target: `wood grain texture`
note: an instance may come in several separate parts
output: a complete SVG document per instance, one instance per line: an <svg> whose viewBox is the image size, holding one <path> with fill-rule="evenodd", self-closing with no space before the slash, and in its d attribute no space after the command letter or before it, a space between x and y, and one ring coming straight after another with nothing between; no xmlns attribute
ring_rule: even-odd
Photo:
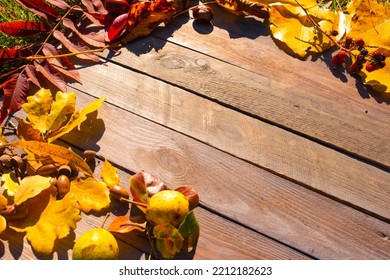
<svg viewBox="0 0 390 280"><path fill-rule="evenodd" d="M390 233L390 225L283 179L262 169L186 136L144 119L115 106L105 103L99 113L98 118L104 120L104 126L98 129L105 131L98 143L102 156L134 172L145 170L160 177L172 188L184 184L192 186L199 191L202 205L216 213L223 215L254 230L317 258L332 259L378 259L390 257L390 243L386 238ZM87 135L94 134L98 128L84 126L84 130L68 135L65 139L83 148L89 147ZM78 103L82 106L91 101L91 97L79 93Z"/></svg>
<svg viewBox="0 0 390 280"><path fill-rule="evenodd" d="M112 58L117 62L146 72L150 75L163 79L254 115L292 130L309 136L319 141L346 151L390 168L390 131L390 123L389 96L371 95L352 77L339 70L329 68L329 57L325 62L319 59L315 62L298 60L286 54L277 47L262 24L252 18L244 20L234 18L220 8L216 8L223 16L216 16L212 32L203 34L196 29L193 22L182 18L152 34L162 39L145 38L127 47L137 55L145 54L146 45L151 50L165 50L159 57L144 55L141 60L134 56L122 55ZM212 58L227 62L217 67Z"/></svg>
<svg viewBox="0 0 390 280"><path fill-rule="evenodd" d="M222 106L158 80L130 71L122 67L107 62L107 65L84 69L80 73L85 82L82 87L74 86L98 97L106 96L108 92L113 93L108 96L108 102L197 139L228 153L301 183L326 194L390 220L390 174L372 166L363 163L297 135ZM243 84L225 83L231 91L239 91ZM147 57L155 56L154 61L166 56L163 50L156 54L149 53ZM175 55L171 54L171 63L177 62L175 58L184 56L180 53ZM192 81L195 85L202 82L195 75ZM150 59L146 58L147 69L151 68ZM222 68L220 64L215 61L216 67ZM220 80L221 88L224 80Z"/></svg>

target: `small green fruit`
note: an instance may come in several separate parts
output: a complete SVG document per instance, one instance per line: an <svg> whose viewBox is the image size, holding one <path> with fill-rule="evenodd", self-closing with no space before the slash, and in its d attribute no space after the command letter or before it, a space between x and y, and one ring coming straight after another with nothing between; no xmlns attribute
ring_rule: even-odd
<svg viewBox="0 0 390 280"><path fill-rule="evenodd" d="M119 249L118 244L115 238L108 230L101 228L94 228L84 233L77 239L73 248L73 254L72 256L73 260L114 260L118 258L119 253Z"/></svg>
<svg viewBox="0 0 390 280"><path fill-rule="evenodd" d="M181 193L177 191L173 190L165 190L159 192L155 194L150 198L146 212L146 219L150 222L155 225L168 224L178 227L181 223L189 211L189 202L187 198Z"/></svg>

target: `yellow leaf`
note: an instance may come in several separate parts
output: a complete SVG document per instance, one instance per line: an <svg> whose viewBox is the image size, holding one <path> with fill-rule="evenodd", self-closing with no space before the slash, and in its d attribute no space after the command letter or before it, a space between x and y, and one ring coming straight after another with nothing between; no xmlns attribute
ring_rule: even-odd
<svg viewBox="0 0 390 280"><path fill-rule="evenodd" d="M16 205L19 205L29 199L37 195L42 191L50 187L50 183L51 177L45 177L37 175L33 175L35 176L28 176L24 178L21 182L19 187L17 188L16 189L15 194L14 201Z"/></svg>
<svg viewBox="0 0 390 280"><path fill-rule="evenodd" d="M16 189L19 185L18 180L15 173L10 169L9 168L5 168L3 169L2 180L2 188L5 190L7 190L7 195L11 196L15 196L14 195Z"/></svg>
<svg viewBox="0 0 390 280"><path fill-rule="evenodd" d="M52 158L53 162L57 163L61 165L68 165L76 169L77 171L82 172L86 175L93 176L93 173L87 163L79 156L72 151L66 148L53 144L35 141L24 141L20 142L16 142L8 144L9 146L18 147L39 157L40 158Z"/></svg>
<svg viewBox="0 0 390 280"><path fill-rule="evenodd" d="M109 191L106 184L102 182L96 181L94 178L90 177L85 179L81 179L79 178L71 182L70 192L65 196L70 196L77 200L83 212L87 213L91 211L100 211L105 208L107 208L110 204Z"/></svg>
<svg viewBox="0 0 390 280"><path fill-rule="evenodd" d="M23 219L14 221L9 221L9 226L16 231L21 232L26 232L26 236L32 247L36 252L49 255L54 251L54 244L56 240L66 237L70 232L76 228L76 223L81 219L80 210L78 207L77 201L73 200L69 195L60 200L56 200L56 194L57 192L55 187L50 187L42 192L38 195L30 199L25 202L29 209L29 213L27 217Z"/></svg>
<svg viewBox="0 0 390 280"><path fill-rule="evenodd" d="M1 194L0 195L0 211L5 209L8 203L6 198Z"/></svg>
<svg viewBox="0 0 390 280"><path fill-rule="evenodd" d="M7 223L6 219L2 216L0 214L0 235L7 227Z"/></svg>
<svg viewBox="0 0 390 280"><path fill-rule="evenodd" d="M41 132L33 127L32 123L23 119L18 120L18 124L16 134L19 139L26 141L32 141L30 140L39 141L43 141L42 134Z"/></svg>
<svg viewBox="0 0 390 280"><path fill-rule="evenodd" d="M158 250L164 258L170 259L174 257L178 253L182 250L184 239L180 233L177 228L169 224L164 224L153 227L153 233L156 240L156 246Z"/></svg>
<svg viewBox="0 0 390 280"><path fill-rule="evenodd" d="M76 93L72 92L63 92L57 91L55 101L51 105L51 110L47 117L47 128L51 131L55 131L59 129L64 123L67 119L67 115L72 114L75 112Z"/></svg>
<svg viewBox="0 0 390 280"><path fill-rule="evenodd" d="M105 98L101 98L92 102L85 107L79 112L78 111L74 112L67 124L62 127L56 131L52 132L47 135L47 141L50 143L69 132L80 125L83 122L87 119L87 115L95 111L100 108L102 104L105 100Z"/></svg>
<svg viewBox="0 0 390 280"><path fill-rule="evenodd" d="M117 169L107 160L106 159L102 168L101 177L108 187L109 186L114 186L119 185L120 179L120 178L117 173Z"/></svg>
<svg viewBox="0 0 390 280"><path fill-rule="evenodd" d="M27 116L33 127L39 131L43 134L48 130L47 125L47 115L50 111L52 100L52 93L47 89L41 88L35 95L27 97L27 102L22 105L22 107L27 114Z"/></svg>
<svg viewBox="0 0 390 280"><path fill-rule="evenodd" d="M390 57L390 2L361 0L353 0L348 6L349 17L348 36L354 39L360 38L364 40L366 48L367 48L371 51L378 49L388 57ZM388 61L385 67L371 72L366 71L364 67L359 73L363 80L364 84L368 85L378 92L390 92L390 66Z"/></svg>
<svg viewBox="0 0 390 280"><path fill-rule="evenodd" d="M313 53L321 53L331 47L333 43L329 38L319 31L313 23L313 21L320 27L323 32L330 33L334 30L339 31L340 26L340 13L336 13L321 7L314 1L308 0L301 3L309 13L310 17L304 11L297 3L290 3L286 4L278 2L270 5L270 22L272 22L270 28L272 35L276 42L282 49L291 54L304 58Z"/></svg>

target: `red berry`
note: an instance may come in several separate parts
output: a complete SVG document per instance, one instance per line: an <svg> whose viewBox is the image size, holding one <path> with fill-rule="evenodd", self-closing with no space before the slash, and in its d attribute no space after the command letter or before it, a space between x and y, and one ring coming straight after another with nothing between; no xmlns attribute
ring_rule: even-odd
<svg viewBox="0 0 390 280"><path fill-rule="evenodd" d="M357 73L360 69L358 68L360 68L357 62L356 62L352 64L351 64L349 68L350 73Z"/></svg>
<svg viewBox="0 0 390 280"><path fill-rule="evenodd" d="M359 49L363 47L365 43L363 39L361 38L359 38L355 40L355 44L357 47Z"/></svg>
<svg viewBox="0 0 390 280"><path fill-rule="evenodd" d="M347 47L347 49L350 48L351 44L352 46L353 40L351 37L346 37L344 45L346 49Z"/></svg>
<svg viewBox="0 0 390 280"><path fill-rule="evenodd" d="M346 59L342 59L338 56L336 55L332 57L332 60L331 60L334 65L341 65L344 61Z"/></svg>
<svg viewBox="0 0 390 280"><path fill-rule="evenodd" d="M358 54L356 58L356 62L357 61L361 63L367 62L366 61L365 56L362 54Z"/></svg>
<svg viewBox="0 0 390 280"><path fill-rule="evenodd" d="M376 70L379 68L374 64L371 63L367 64L365 69L369 72L371 72Z"/></svg>
<svg viewBox="0 0 390 280"><path fill-rule="evenodd" d="M345 59L347 57L348 53L346 52L347 51L341 50L337 53L337 57L338 55L341 59Z"/></svg>

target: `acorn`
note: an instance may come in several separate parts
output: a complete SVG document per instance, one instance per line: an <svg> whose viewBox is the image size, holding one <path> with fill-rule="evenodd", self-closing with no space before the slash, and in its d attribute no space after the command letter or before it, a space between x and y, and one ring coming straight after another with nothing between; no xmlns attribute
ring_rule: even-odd
<svg viewBox="0 0 390 280"><path fill-rule="evenodd" d="M122 198L129 199L130 195L128 191L123 187L121 186L115 185L113 186L109 186L110 196L118 200L120 200Z"/></svg>
<svg viewBox="0 0 390 280"><path fill-rule="evenodd" d="M204 22L209 22L213 19L214 15L214 11L213 10L210 6L201 4L195 7L192 10L193 17L195 21Z"/></svg>
<svg viewBox="0 0 390 280"><path fill-rule="evenodd" d="M70 186L71 184L69 178L65 175L60 175L57 179L56 185L57 189L58 195L57 194L58 199L62 199L70 190Z"/></svg>

